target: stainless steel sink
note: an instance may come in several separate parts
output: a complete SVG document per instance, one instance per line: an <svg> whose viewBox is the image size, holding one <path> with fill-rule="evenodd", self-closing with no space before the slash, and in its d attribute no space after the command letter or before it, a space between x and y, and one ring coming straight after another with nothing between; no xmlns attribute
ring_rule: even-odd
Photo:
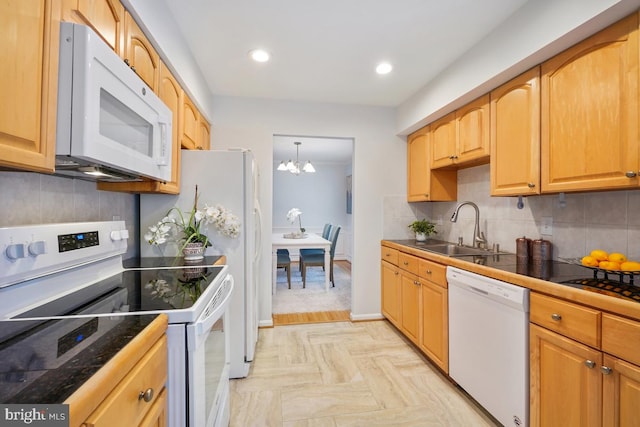
<svg viewBox="0 0 640 427"><path fill-rule="evenodd" d="M467 246L462 246L451 243L445 243L441 244L425 245L423 248L424 250L441 254L454 257L457 256L485 255L490 255L495 253L486 249L469 247Z"/></svg>

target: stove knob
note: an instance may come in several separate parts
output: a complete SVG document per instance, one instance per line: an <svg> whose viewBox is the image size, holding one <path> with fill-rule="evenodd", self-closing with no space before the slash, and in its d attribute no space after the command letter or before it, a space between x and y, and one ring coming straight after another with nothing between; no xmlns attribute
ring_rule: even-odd
<svg viewBox="0 0 640 427"><path fill-rule="evenodd" d="M24 244L11 244L13 245L8 245L5 251L6 256L11 260L15 260L26 257L26 245Z"/></svg>
<svg viewBox="0 0 640 427"><path fill-rule="evenodd" d="M34 241L36 242L31 242L28 247L28 251L30 255L35 256L46 254L46 242L44 241Z"/></svg>
<svg viewBox="0 0 640 427"><path fill-rule="evenodd" d="M121 232L116 230L112 231L111 230L110 237L113 242L114 241L118 241L122 239Z"/></svg>

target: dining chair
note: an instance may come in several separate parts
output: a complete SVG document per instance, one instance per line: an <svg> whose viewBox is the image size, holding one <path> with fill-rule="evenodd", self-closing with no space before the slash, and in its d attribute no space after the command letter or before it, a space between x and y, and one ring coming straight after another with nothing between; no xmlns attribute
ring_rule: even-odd
<svg viewBox="0 0 640 427"><path fill-rule="evenodd" d="M277 268L284 268L287 274L288 288L291 289L291 262L290 257L288 253L281 252L280 253L278 249L277 258Z"/></svg>
<svg viewBox="0 0 640 427"><path fill-rule="evenodd" d="M306 269L309 267L319 266L324 268L324 253L321 254L317 253L314 253L306 255L301 254L300 259L300 264L302 273L303 285L304 289L306 286ZM329 240L331 240L330 253L330 279L333 288L335 286L333 270L334 271L333 265L336 245L341 227L339 226L331 226L331 235Z"/></svg>
<svg viewBox="0 0 640 427"><path fill-rule="evenodd" d="M321 248L301 248L299 251L301 258L303 255L320 254L324 256L325 249ZM322 234L322 238L330 240L330 236L332 225L329 223L325 223ZM302 271L302 266L300 262L299 266L299 270Z"/></svg>

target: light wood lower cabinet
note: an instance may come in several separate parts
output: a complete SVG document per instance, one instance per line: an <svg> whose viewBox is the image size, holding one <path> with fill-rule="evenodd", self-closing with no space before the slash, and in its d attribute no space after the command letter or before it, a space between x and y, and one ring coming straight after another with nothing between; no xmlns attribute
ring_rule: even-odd
<svg viewBox="0 0 640 427"><path fill-rule="evenodd" d="M441 369L446 373L448 372L448 292L446 280L446 266L405 253L383 245L381 262L382 314L394 325Z"/></svg>
<svg viewBox="0 0 640 427"><path fill-rule="evenodd" d="M638 409L640 402L640 322L635 321L536 293L531 293L530 355L530 426L574 425L587 426L639 426Z"/></svg>
<svg viewBox="0 0 640 427"><path fill-rule="evenodd" d="M167 378L167 339L165 334L167 327L167 315L160 315L73 394L64 402L69 404L70 418L70 426L81 426L92 427L124 425L131 426L164 426L166 422L166 409L167 401L165 385Z"/></svg>
<svg viewBox="0 0 640 427"><path fill-rule="evenodd" d="M381 273L382 293L382 314L393 324L400 329L401 325L400 318L401 300L401 292L400 271L397 265L394 265L382 259Z"/></svg>

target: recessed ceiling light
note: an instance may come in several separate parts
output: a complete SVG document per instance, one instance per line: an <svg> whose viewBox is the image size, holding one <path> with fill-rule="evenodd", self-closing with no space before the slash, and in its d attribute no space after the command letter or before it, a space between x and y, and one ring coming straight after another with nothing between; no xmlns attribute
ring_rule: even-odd
<svg viewBox="0 0 640 427"><path fill-rule="evenodd" d="M269 60L270 59L270 55L267 51L260 49L255 49L251 51L250 50L249 54L252 59L257 62L265 62Z"/></svg>
<svg viewBox="0 0 640 427"><path fill-rule="evenodd" d="M386 62L385 62L378 64L376 68L376 73L381 74L388 74L392 69L393 68L391 64Z"/></svg>

